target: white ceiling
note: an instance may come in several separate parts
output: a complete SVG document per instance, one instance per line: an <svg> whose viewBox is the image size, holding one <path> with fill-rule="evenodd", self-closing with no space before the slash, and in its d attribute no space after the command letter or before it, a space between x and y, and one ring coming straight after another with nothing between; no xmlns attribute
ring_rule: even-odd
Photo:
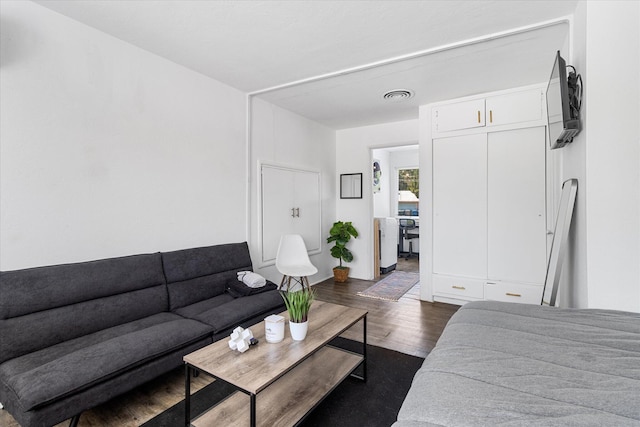
<svg viewBox="0 0 640 427"><path fill-rule="evenodd" d="M299 80L506 31L572 15L577 1L487 1L483 0L463 1L328 1L258 1L86 0L38 0L39 4L170 60L246 92L253 92ZM546 81L552 65L554 52L565 45L568 27L564 24L464 47L344 76L260 95L269 101L334 128L342 128L417 117L417 105L464 95ZM385 91L409 86L417 95L409 101L383 103L380 98Z"/></svg>

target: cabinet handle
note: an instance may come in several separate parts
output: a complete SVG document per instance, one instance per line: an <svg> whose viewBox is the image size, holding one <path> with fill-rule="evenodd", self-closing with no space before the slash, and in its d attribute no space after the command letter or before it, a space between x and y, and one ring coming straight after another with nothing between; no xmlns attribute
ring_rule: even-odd
<svg viewBox="0 0 640 427"><path fill-rule="evenodd" d="M490 110L490 123L492 123L492 110Z"/></svg>
<svg viewBox="0 0 640 427"><path fill-rule="evenodd" d="M520 297L523 295L519 294L507 292L506 294L507 296Z"/></svg>
<svg viewBox="0 0 640 427"><path fill-rule="evenodd" d="M478 123L481 123L481 113L479 109L477 112L477 117Z"/></svg>
<svg viewBox="0 0 640 427"><path fill-rule="evenodd" d="M296 217L300 217L300 208L295 208L296 216Z"/></svg>
<svg viewBox="0 0 640 427"><path fill-rule="evenodd" d="M295 218L295 208L291 208L291 216Z"/></svg>
<svg viewBox="0 0 640 427"><path fill-rule="evenodd" d="M454 289L465 290L466 288L462 286L460 286L452 285L453 290Z"/></svg>

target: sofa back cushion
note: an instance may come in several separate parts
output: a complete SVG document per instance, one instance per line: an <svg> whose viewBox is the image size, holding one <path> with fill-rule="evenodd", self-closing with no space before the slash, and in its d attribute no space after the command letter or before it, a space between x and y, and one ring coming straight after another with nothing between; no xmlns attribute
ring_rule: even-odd
<svg viewBox="0 0 640 427"><path fill-rule="evenodd" d="M0 362L62 342L168 310L168 298L160 254L156 253L78 263L0 272L0 358Z"/></svg>
<svg viewBox="0 0 640 427"><path fill-rule="evenodd" d="M252 270L252 265L247 242L188 249L162 253L162 260L166 277L169 296L170 310L174 310L223 294L225 290L225 285L228 280L237 280L237 271Z"/></svg>

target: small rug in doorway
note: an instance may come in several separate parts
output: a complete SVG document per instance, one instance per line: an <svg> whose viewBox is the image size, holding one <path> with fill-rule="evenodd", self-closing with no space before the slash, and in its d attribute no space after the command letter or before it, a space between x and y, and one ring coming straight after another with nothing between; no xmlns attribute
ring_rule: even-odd
<svg viewBox="0 0 640 427"><path fill-rule="evenodd" d="M356 426L379 427L388 427L396 421L397 414L410 387L415 374L422 364L424 359L375 346L367 345L367 381L363 382L354 378L347 378L341 383L314 409L308 414L298 427L349 427ZM221 381L216 381L191 396L192 418L217 403L235 391L233 387L225 384ZM184 425L184 400L142 425L142 427L172 427ZM362 352L362 343L337 337L331 344L355 352ZM357 368L356 373L361 374L361 368Z"/></svg>
<svg viewBox="0 0 640 427"><path fill-rule="evenodd" d="M364 291L358 292L357 295L372 298L390 301L397 301L419 281L419 273L399 271L394 271L389 275Z"/></svg>

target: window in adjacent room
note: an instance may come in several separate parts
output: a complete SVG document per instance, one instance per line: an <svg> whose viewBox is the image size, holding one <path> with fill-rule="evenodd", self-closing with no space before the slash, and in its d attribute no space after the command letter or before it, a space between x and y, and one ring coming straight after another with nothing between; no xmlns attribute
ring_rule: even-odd
<svg viewBox="0 0 640 427"><path fill-rule="evenodd" d="M418 216L419 214L418 208L419 202L419 169L415 168L416 169L398 169L398 188L399 192L398 201L398 216Z"/></svg>

